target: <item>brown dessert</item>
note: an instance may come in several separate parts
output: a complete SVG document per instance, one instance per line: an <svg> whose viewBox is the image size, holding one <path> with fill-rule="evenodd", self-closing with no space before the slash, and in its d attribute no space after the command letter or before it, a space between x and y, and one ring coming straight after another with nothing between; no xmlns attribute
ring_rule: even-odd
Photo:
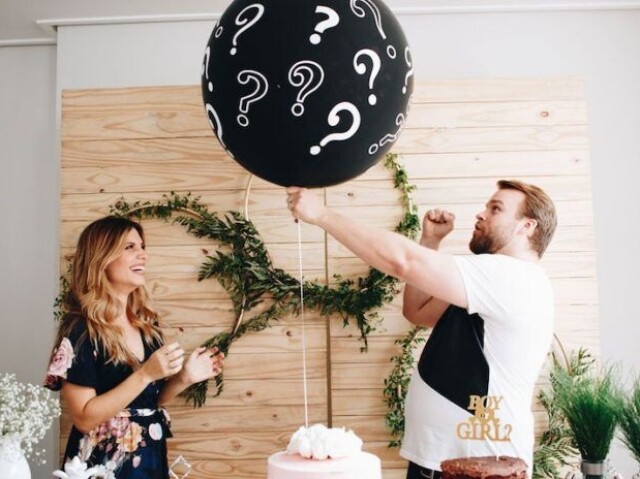
<svg viewBox="0 0 640 479"><path fill-rule="evenodd" d="M527 465L522 459L513 457L503 456L488 456L484 457L477 457L459 458L441 461L442 479L527 479Z"/></svg>

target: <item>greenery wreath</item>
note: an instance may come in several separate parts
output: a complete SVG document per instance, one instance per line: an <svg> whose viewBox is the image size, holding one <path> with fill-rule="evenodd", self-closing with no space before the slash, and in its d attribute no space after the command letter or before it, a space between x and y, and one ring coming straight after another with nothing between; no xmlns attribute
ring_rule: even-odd
<svg viewBox="0 0 640 479"><path fill-rule="evenodd" d="M201 346L216 347L227 355L233 343L246 333L262 331L286 315L298 315L301 310L299 281L281 269L275 267L259 233L247 216L235 211L228 211L222 216L209 210L189 193L182 195L172 192L159 201L127 203L123 198L110 207L110 214L139 219L170 219L186 228L187 232L199 238L208 238L221 244L221 248L206 258L199 271L198 281L215 277L227 292L232 301L236 320L231 330L216 335L206 340ZM335 275L336 285L332 287L307 281L303 283L305 308L318 310L323 316L340 316L345 326L355 320L363 345L360 351L367 351L367 338L380 321L377 309L390 302L399 291L398 280L371 267L367 275L354 280ZM385 419L392 437L388 447L399 447L404 429L404 402L415 361L414 352L418 345L424 342L427 328L414 327L402 338L395 341L400 347L400 353L389 360L394 364L390 374L385 380L383 392L388 409ZM543 435L534 465L534 477L560 477L556 465L566 465L564 458L572 452L563 419L555 409L550 391L538 397L549 414L550 429ZM393 175L394 188L399 191L403 214L394 231L414 240L420 229L420 222L412 196L416 186L409 184L407 172L399 162L396 154L388 154L383 164ZM205 381L190 387L181 394L187 402L199 408L205 403L209 384ZM55 317L58 321L64 314L64 299L69 285L65 276L60 277L60 292L54 304ZM223 391L223 374L215 378L217 390L215 396ZM260 304L267 305L251 316L252 310ZM554 367L559 367L554 356ZM585 358L579 357L579 366Z"/></svg>
<svg viewBox="0 0 640 479"><path fill-rule="evenodd" d="M281 269L274 266L263 240L252 222L245 215L231 210L222 215L211 211L196 198L172 192L159 201L127 203L123 198L110 207L110 214L139 219L170 219L186 228L187 232L199 238L207 238L220 243L221 247L213 254L208 256L199 269L198 281L215 277L230 296L236 318L233 327L206 340L201 346L216 347L227 355L233 343L248 332L262 331L286 315L296 315L300 313L299 281ZM380 319L376 310L393 299L398 292L398 280L371 267L367 276L351 280L335 275L336 283L333 287L307 281L303 283L305 308L318 310L323 316L339 316L345 325L355 322L360 332L360 338L363 342L362 351L366 351L368 334L374 330ZM416 187L409 184L407 174L395 154L388 154L384 162L385 167L393 173L394 186L400 193L404 213L395 231L415 239L421 225L411 195ZM207 398L208 381L193 385L183 392L183 397L196 408L202 406ZM56 300L56 319L64 314L63 299L69 286L65 277L61 277L61 293ZM223 390L223 375L215 378L218 396ZM262 305L259 311L251 315L257 305Z"/></svg>

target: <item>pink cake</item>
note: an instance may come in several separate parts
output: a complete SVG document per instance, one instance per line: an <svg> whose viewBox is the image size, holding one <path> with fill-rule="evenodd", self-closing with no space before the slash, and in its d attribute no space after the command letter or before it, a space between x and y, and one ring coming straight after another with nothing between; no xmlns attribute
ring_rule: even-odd
<svg viewBox="0 0 640 479"><path fill-rule="evenodd" d="M297 454L290 454L286 452L280 452L269 456L268 461L268 479L381 479L381 463L379 458L370 453L360 452L353 456L334 459L319 460L307 459Z"/></svg>
<svg viewBox="0 0 640 479"><path fill-rule="evenodd" d="M275 453L268 458L268 472L267 479L382 479L381 462L376 456L362 451L362 440L353 433L342 428L328 428L321 424L317 424L310 427L301 427L292 436L286 451Z"/></svg>

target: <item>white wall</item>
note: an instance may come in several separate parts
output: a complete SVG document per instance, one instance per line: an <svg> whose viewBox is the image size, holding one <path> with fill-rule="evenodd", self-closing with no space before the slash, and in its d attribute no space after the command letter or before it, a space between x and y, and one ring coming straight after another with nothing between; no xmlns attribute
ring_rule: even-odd
<svg viewBox="0 0 640 479"><path fill-rule="evenodd" d="M193 84L199 84L202 60L208 39L214 22L176 22L172 23L158 23L94 26L63 27L58 30L58 91L64 89Z"/></svg>
<svg viewBox="0 0 640 479"><path fill-rule="evenodd" d="M54 325L52 318L53 303L57 292L59 157L55 125L55 72L56 50L54 46L0 47L0 203L2 210L0 226L0 372L14 372L20 381L41 384L51 348ZM32 466L34 479L51 477L50 471L57 449L56 431L51 431L41 446L47 449L48 464L40 468Z"/></svg>
<svg viewBox="0 0 640 479"><path fill-rule="evenodd" d="M626 369L640 369L640 355L636 352L640 329L640 306L633 299L640 282L635 277L640 268L639 242L640 224L635 217L640 200L640 166L640 10L613 11L562 11L495 13L404 14L399 16L412 48L417 77L428 78L567 75L579 75L586 78L590 125L594 200L602 329L602 352L606 359L623 361ZM2 197L6 216L0 240L2 255L2 328L16 327L16 331L0 338L0 360L3 365L13 363L35 378L39 378L43 353L50 345L37 343L39 350L27 357L17 345L22 338L33 343L34 331L50 332L50 307L56 275L56 205L57 147L50 145L54 124L28 117L11 129L4 126L14 108L3 105L17 102L17 92L25 91L25 77L33 84L28 99L22 100L36 110L40 104L52 108L52 52L38 60L22 53L12 54L0 48L0 70L3 76L0 139L9 156L2 156ZM57 89L182 84L198 84L202 54L212 26L211 21L113 25L69 26L59 28ZM612 454L614 464L628 479L639 468L620 447ZM4 85L7 62L26 73L11 75L11 84ZM28 158L20 175L15 170L18 156ZM44 134L45 140L35 145L31 138ZM44 95L38 102L32 95Z"/></svg>

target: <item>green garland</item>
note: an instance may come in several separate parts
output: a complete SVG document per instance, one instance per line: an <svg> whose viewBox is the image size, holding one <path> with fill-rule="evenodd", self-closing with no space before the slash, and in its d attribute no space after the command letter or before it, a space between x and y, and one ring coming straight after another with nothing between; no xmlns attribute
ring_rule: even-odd
<svg viewBox="0 0 640 479"><path fill-rule="evenodd" d="M395 341L401 348L401 353L393 357L389 360L395 364L389 376L384 381L384 388L383 393L388 407L388 411L385 417L385 421L391 432L392 439L389 444L389 447L400 447L405 425L404 403L415 362L413 356L413 352L418 345L425 342L425 337L418 335L428 329L424 327L416 326L409 331L406 336Z"/></svg>
<svg viewBox="0 0 640 479"><path fill-rule="evenodd" d="M206 238L221 243L221 249L208 256L199 271L198 281L215 277L227 292L232 302L236 320L232 329L209 338L202 345L206 347L216 347L228 356L232 344L246 333L262 331L284 316L300 314L299 281L281 269L274 267L265 245L253 223L238 212L230 211L221 216L212 212L189 194L182 196L172 192L160 201L127 203L123 198L110 208L110 214L139 219L152 218L168 220L177 212L188 213L174 217L174 222L184 226L188 233L200 238ZM398 292L398 280L371 267L367 276L352 280L335 275L336 287L331 287L311 282L303 282L305 309L315 309L325 316L340 316L345 326L353 322L357 325L364 345L361 350L366 351L368 345L367 338L381 319L375 310L390 302ZM404 214L395 231L414 239L420 226L410 194L416 187L408 184L408 176L394 154L388 154L383 165L394 173L394 186L400 191ZM190 387L182 393L187 402L199 407L206 402L208 382L204 381ZM55 303L59 307L56 317L63 315L61 299L68 285L61 284L61 293ZM216 396L222 392L223 378L220 374L216 379L217 390ZM252 315L253 309L262 303L269 306Z"/></svg>

